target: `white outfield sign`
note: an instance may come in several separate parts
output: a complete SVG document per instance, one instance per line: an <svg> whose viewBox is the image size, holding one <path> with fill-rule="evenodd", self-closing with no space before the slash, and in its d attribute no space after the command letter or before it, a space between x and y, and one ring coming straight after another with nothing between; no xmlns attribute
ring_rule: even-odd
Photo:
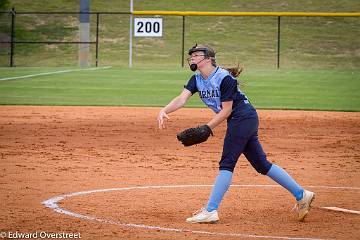
<svg viewBox="0 0 360 240"><path fill-rule="evenodd" d="M134 36L137 37L162 37L162 18L134 18Z"/></svg>

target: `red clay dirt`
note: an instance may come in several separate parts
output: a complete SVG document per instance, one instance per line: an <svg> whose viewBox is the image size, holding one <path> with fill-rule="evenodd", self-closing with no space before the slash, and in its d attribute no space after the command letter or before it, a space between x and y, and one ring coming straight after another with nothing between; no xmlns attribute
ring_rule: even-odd
<svg viewBox="0 0 360 240"><path fill-rule="evenodd" d="M15 233L79 233L82 239L251 239L268 236L260 239L318 238L323 239L360 239L360 215L326 210L321 208L333 206L360 211L360 113L259 110L260 122L259 136L269 160L283 167L302 185L317 194L313 208L304 222L298 222L292 208L295 202L291 195L284 188L260 186L275 184L269 177L258 175L242 155L234 172L233 185L250 185L241 187L233 186L226 195L219 211L220 221L215 224L188 224L184 220L205 204L212 187L203 185L212 185L216 176L226 124L222 123L207 142L196 146L184 148L176 139L176 133L186 128L205 123L214 115L207 109L182 109L170 115L171 119L167 121L165 130L158 130L156 117L160 108L94 107L1 106L0 111L0 237ZM71 212L96 218L91 220L56 212L41 203L45 200L64 194L121 187L112 191L90 193L66 198L58 202L59 207ZM140 188L144 186L178 186L174 187ZM127 187L139 187L134 189L122 189Z"/></svg>

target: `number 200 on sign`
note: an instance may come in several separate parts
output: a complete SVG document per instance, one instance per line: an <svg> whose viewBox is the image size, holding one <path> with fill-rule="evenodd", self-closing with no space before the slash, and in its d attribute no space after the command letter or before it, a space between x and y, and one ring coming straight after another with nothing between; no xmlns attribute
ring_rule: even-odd
<svg viewBox="0 0 360 240"><path fill-rule="evenodd" d="M162 18L135 18L134 21L134 36L137 37L161 37L162 35Z"/></svg>

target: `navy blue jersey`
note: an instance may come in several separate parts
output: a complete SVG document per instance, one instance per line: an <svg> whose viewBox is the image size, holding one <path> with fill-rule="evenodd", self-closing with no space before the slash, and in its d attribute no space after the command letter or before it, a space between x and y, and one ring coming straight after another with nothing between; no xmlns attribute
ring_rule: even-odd
<svg viewBox="0 0 360 240"><path fill-rule="evenodd" d="M216 113L220 112L222 108L221 102L233 101L233 109L236 109L237 106L244 103L249 103L247 98L241 91L238 86L236 79L232 77L230 73L226 70L217 66L216 69L209 75L208 79L204 79L200 73L197 73L191 77L186 86L183 86L187 89L193 94L198 92L201 99L204 103Z"/></svg>

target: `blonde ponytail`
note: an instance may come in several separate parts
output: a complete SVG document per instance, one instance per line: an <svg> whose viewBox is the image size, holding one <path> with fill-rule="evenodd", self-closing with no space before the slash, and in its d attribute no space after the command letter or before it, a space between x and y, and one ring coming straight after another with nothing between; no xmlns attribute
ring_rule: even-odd
<svg viewBox="0 0 360 240"><path fill-rule="evenodd" d="M226 68L225 69L235 78L237 77L242 73L243 69L238 62L238 65L236 67Z"/></svg>

